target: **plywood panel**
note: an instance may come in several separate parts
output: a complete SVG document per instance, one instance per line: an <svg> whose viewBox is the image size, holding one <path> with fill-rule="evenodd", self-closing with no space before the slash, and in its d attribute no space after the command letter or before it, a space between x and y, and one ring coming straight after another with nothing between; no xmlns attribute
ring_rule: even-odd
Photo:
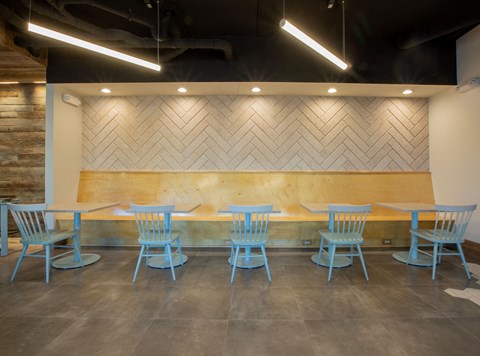
<svg viewBox="0 0 480 356"><path fill-rule="evenodd" d="M280 207L295 209L300 202L343 202L355 204L382 202L420 202L433 203L434 199L430 172L409 172L387 173L359 172L192 172L114 172L82 171L79 184L78 201L118 201L122 204L161 202L184 203L190 202L201 203L203 208L217 209L229 203L247 204L256 203L272 203Z"/></svg>

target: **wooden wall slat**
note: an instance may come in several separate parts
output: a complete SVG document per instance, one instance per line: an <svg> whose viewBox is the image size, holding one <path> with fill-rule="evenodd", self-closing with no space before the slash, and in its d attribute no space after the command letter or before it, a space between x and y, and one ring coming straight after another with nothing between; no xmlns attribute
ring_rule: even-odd
<svg viewBox="0 0 480 356"><path fill-rule="evenodd" d="M45 99L45 84L20 84L16 85L0 85L0 196L16 196L20 202L29 203L36 203L43 202L45 198ZM9 220L9 231L15 234L16 227L14 222L10 215Z"/></svg>

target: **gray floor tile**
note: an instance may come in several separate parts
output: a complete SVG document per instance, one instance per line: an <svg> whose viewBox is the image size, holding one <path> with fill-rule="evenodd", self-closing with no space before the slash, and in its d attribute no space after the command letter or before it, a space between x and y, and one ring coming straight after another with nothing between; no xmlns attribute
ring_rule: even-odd
<svg viewBox="0 0 480 356"><path fill-rule="evenodd" d="M43 318L21 317L5 317L0 320L0 354L5 355L34 355L45 346L75 322L73 319L65 318L55 318L47 317Z"/></svg>
<svg viewBox="0 0 480 356"><path fill-rule="evenodd" d="M269 284L267 273L265 267L250 269L245 269L237 268L235 274L235 279L233 285L234 288L290 288L291 285L289 276L285 266L281 265L269 266L272 282ZM232 270L230 269L230 274Z"/></svg>
<svg viewBox="0 0 480 356"><path fill-rule="evenodd" d="M87 318L80 318L72 325L41 350L40 355L48 356L57 355L81 356L84 355L129 355L133 353L135 347L140 341L152 322L151 320L119 319Z"/></svg>
<svg viewBox="0 0 480 356"><path fill-rule="evenodd" d="M450 287L461 287L469 284L470 283L467 279L464 273L463 274L457 271L455 277L445 275L440 271L436 274L436 278L432 282L432 271L431 267L426 267L410 266L400 263L390 265L382 265L381 268L391 277L396 280L401 284L405 286L418 286L423 285L427 286Z"/></svg>
<svg viewBox="0 0 480 356"><path fill-rule="evenodd" d="M228 324L227 340L224 350L224 356L237 355L241 356L248 355L254 355L258 356L269 355L314 355L314 351L307 333L304 322L300 320L230 320Z"/></svg>
<svg viewBox="0 0 480 356"><path fill-rule="evenodd" d="M134 353L136 355L193 355L191 356L204 355L213 356L218 355L222 355L222 350L224 346L227 329L227 320L154 320L136 347Z"/></svg>
<svg viewBox="0 0 480 356"><path fill-rule="evenodd" d="M468 333L452 320L448 319L384 319L380 321L391 333L393 338L408 355L443 355L447 356L454 355L458 356L463 355L474 355L478 354L479 346L478 339Z"/></svg>
<svg viewBox="0 0 480 356"><path fill-rule="evenodd" d="M444 288L420 286L412 287L411 288L415 293L428 303L440 311L440 312L449 317L480 317L480 306L469 300L454 297L446 293ZM478 289L480 288L477 284Z"/></svg>
<svg viewBox="0 0 480 356"><path fill-rule="evenodd" d="M232 289L228 287L227 288L185 287L178 286L171 290L164 304L156 316L158 319L208 319L227 320L230 305Z"/></svg>
<svg viewBox="0 0 480 356"><path fill-rule="evenodd" d="M110 285L107 287L103 287L103 297L99 298L98 303L85 315L89 317L124 318L142 318L153 319L165 303L170 292L170 288L156 287L146 287L134 285Z"/></svg>
<svg viewBox="0 0 480 356"><path fill-rule="evenodd" d="M389 331L379 320L371 319L358 319L354 320L346 319L344 320L331 320L325 321L313 320L305 321L312 344L317 355L330 355L334 356L339 355L407 355L392 336Z"/></svg>
<svg viewBox="0 0 480 356"><path fill-rule="evenodd" d="M480 341L480 317L466 317L462 318L453 318L452 320L464 330L469 333L475 337Z"/></svg>
<svg viewBox="0 0 480 356"><path fill-rule="evenodd" d="M264 289L264 288L257 289L245 288L234 288L230 311L229 319L300 319L301 315L296 300L293 290L289 289L277 288Z"/></svg>
<svg viewBox="0 0 480 356"><path fill-rule="evenodd" d="M51 291L55 290L58 286L50 284L48 285L42 281L40 282L24 282L2 285L0 288L0 316L10 315L20 309L41 298Z"/></svg>
<svg viewBox="0 0 480 356"><path fill-rule="evenodd" d="M358 318L381 318L410 317L415 318L436 317L440 318L445 316L440 312L417 295L413 291L405 287L389 286L367 286L361 287L357 286L343 287L335 287L337 288L323 289L298 289L295 291L300 309L304 319L321 320L336 320Z"/></svg>
<svg viewBox="0 0 480 356"><path fill-rule="evenodd" d="M40 296L32 302L20 307L13 309L10 314L20 316L42 316L65 317L79 317L84 315L92 309L105 295L105 290L99 286L77 285L64 285Z"/></svg>

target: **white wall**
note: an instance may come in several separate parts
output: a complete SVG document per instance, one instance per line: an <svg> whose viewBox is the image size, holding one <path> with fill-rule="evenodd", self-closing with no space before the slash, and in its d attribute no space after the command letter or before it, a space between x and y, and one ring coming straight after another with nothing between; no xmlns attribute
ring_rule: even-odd
<svg viewBox="0 0 480 356"><path fill-rule="evenodd" d="M46 140L46 175L45 179L46 185L46 201L48 204L70 202L76 202L78 185L81 166L82 132L82 118L83 114L81 106L77 107L67 104L62 99L62 94L67 93L78 96L74 93L66 91L63 87L57 85L47 84Z"/></svg>
<svg viewBox="0 0 480 356"><path fill-rule="evenodd" d="M459 95L453 87L430 99L429 115L430 139L430 166L436 203L457 204L464 204L477 203L479 207L472 218L466 235L467 239L480 243L480 88L476 88L468 92ZM471 78L480 74L480 25L457 41L457 74L459 83Z"/></svg>

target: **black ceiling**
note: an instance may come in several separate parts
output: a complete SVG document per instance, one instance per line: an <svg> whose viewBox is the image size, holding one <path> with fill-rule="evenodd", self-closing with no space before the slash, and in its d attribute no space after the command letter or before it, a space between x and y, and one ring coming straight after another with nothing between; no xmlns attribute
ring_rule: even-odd
<svg viewBox="0 0 480 356"><path fill-rule="evenodd" d="M456 84L455 40L480 23L480 0L346 0L346 60L352 67L344 73L283 31L277 25L283 16L282 0L160 0L160 15L166 25L160 29L162 69L160 74L83 51L60 45L23 32L18 20L28 18L28 0L0 0L3 6L2 17L16 29L16 44L30 48L34 54L38 48L49 47L49 62L47 76L49 82L242 81L348 82L432 84ZM115 1L87 0L33 0L32 21L152 61L156 61L156 0L119 0ZM342 54L342 1L336 0L333 9L327 9L328 0L285 0L285 17L335 53ZM216 42L222 49L209 49L212 38L221 41ZM225 46L230 46L232 50L231 59ZM145 46L135 44L140 37ZM145 2L151 2L153 6L150 10ZM124 41L125 36L136 41ZM94 31L85 24L94 25Z"/></svg>

